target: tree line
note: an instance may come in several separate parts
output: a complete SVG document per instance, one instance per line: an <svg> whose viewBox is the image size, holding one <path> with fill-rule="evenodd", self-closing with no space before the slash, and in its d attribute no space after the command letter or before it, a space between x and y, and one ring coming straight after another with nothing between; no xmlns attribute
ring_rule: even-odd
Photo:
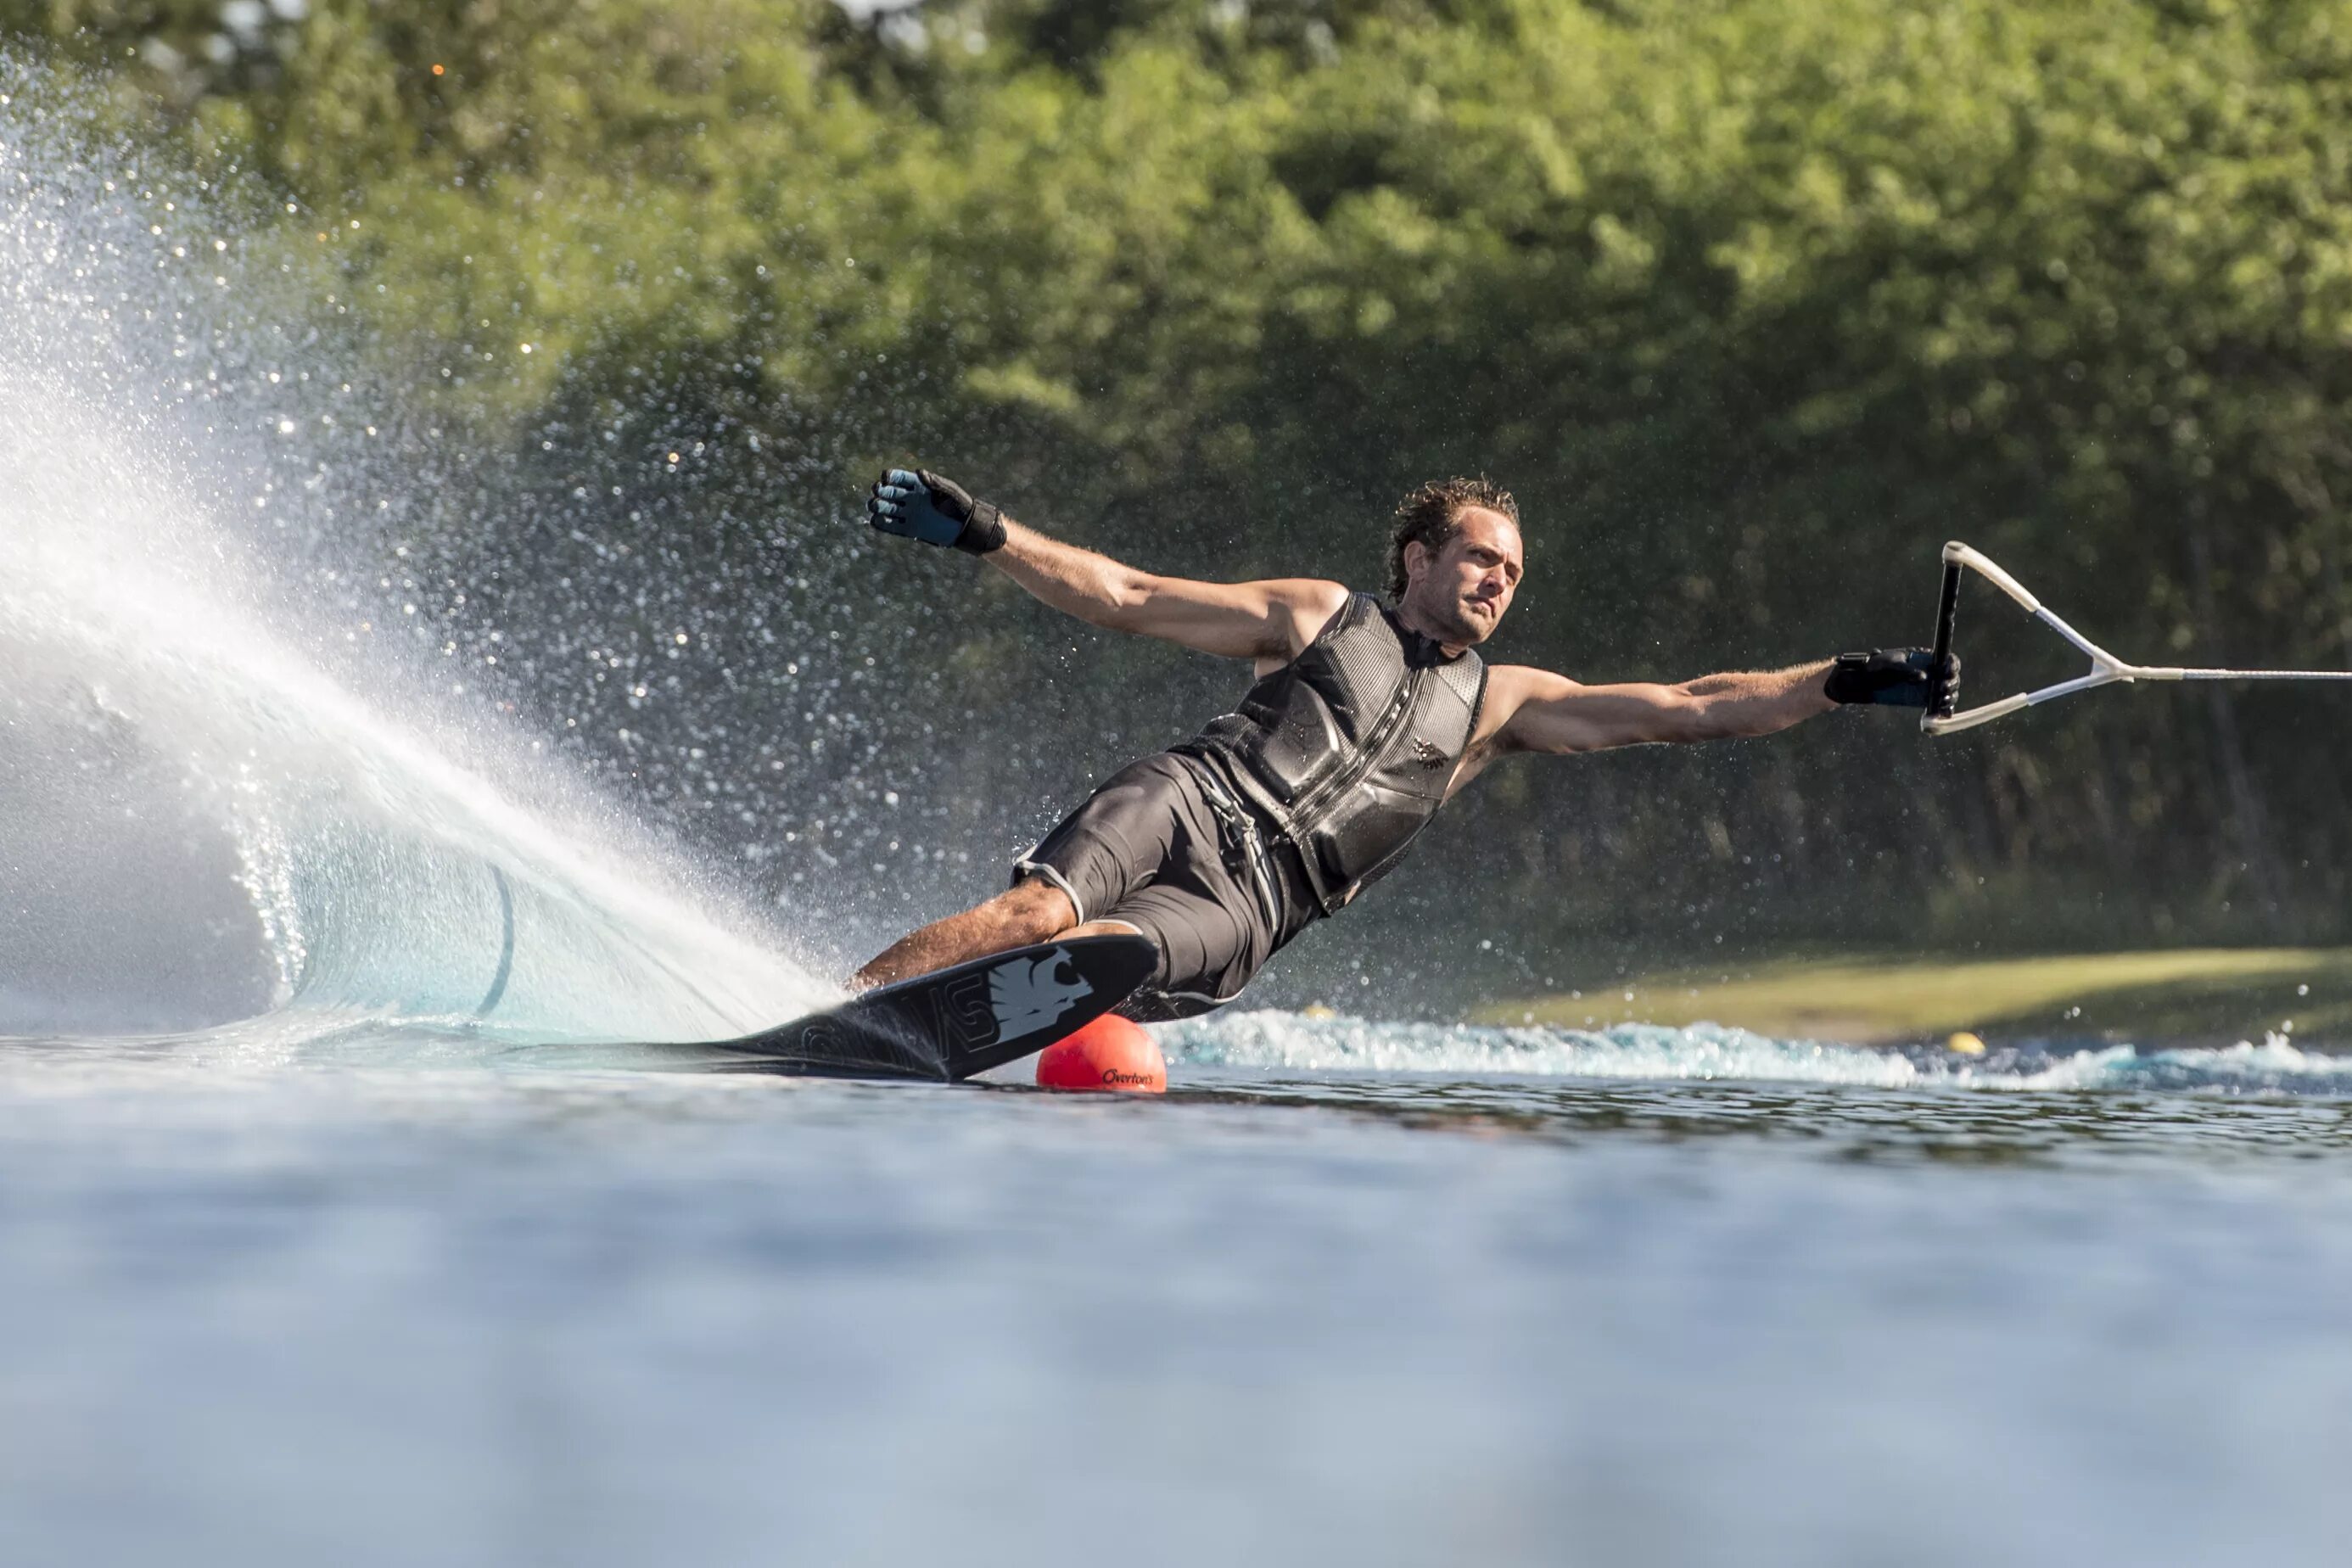
<svg viewBox="0 0 2352 1568"><path fill-rule="evenodd" d="M706 447L660 507L603 508L595 526L742 602L887 577L900 626L849 633L890 700L837 698L866 742L807 763L810 797L870 802L908 744L988 804L941 804L930 832L1010 836L1129 752L1173 737L1234 676L1066 634L944 563L865 553L845 531L866 468L916 455L1038 523L1147 565L1213 575L1314 572L1373 584L1386 510L1422 478L1483 471L1514 489L1526 514L1530 574L1498 653L1593 679L1675 677L1925 638L1942 540L1968 538L2116 650L2153 660L2352 668L2352 15L2326 1L1671 0L1643 7L1566 0L943 0L858 16L824 0L328 0L226 8L189 0L0 5L9 32L105 71L121 115L294 199L265 229L290 266L352 288L382 353L550 496L578 470L663 463L685 437ZM2337 693L2113 691L1939 743L1864 714L1720 752L1522 764L1448 820L1388 901L1402 922L1443 898L1587 943L1696 953L1819 942L2345 941L2352 829L2340 779L2352 716ZM640 732L774 747L795 698L760 670ZM1963 625L1974 692L2042 679L2056 649L1987 598ZM1045 705L1085 741L1029 751L994 740ZM455 518L418 546L475 571L494 548ZM716 839L772 837L781 807L740 802L707 828ZM523 622L539 590L509 571L504 609Z"/></svg>

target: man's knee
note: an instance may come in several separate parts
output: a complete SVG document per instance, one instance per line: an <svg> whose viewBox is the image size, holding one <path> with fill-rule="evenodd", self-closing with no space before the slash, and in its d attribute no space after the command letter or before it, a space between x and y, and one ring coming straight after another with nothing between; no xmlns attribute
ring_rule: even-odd
<svg viewBox="0 0 2352 1568"><path fill-rule="evenodd" d="M1028 876L982 906L996 914L1009 933L1024 944L1044 942L1062 934L1077 923L1076 909L1066 893L1043 877Z"/></svg>

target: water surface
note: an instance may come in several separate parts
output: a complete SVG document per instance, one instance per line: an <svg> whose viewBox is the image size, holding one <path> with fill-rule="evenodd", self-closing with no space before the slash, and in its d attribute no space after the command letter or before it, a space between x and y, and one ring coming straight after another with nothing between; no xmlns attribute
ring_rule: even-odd
<svg viewBox="0 0 2352 1568"><path fill-rule="evenodd" d="M1163 1030L1175 1087L1160 1100L534 1066L514 1041L382 1026L245 1051L235 1032L178 1042L13 1044L0 1050L0 1546L13 1561L872 1561L1653 1562L2331 1561L2352 1520L2338 1478L2352 1447L2352 1163L2336 1064L2281 1044L2137 1062L2066 1052L1958 1077L1934 1060L1746 1037L1747 1073L1718 1076L1727 1037L1641 1029L1550 1040L1260 1014ZM1418 1043L1433 1065L1289 1067L1270 1059ZM1537 1051L1515 1072L1449 1063L1465 1049Z"/></svg>

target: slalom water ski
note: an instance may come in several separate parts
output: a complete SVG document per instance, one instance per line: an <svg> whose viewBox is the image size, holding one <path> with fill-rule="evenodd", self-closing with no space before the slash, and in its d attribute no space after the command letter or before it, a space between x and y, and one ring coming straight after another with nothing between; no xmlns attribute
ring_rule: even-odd
<svg viewBox="0 0 2352 1568"><path fill-rule="evenodd" d="M734 1041L651 1046L678 1067L796 1076L957 1081L1029 1055L1116 1007L1148 976L1158 956L1150 942L1137 935L1109 934L1038 944L985 957L876 989L838 1006Z"/></svg>

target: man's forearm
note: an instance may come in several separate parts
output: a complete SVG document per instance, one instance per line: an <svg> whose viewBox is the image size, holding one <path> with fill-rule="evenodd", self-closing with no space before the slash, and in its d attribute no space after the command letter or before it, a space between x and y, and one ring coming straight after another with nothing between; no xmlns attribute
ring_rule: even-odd
<svg viewBox="0 0 2352 1568"><path fill-rule="evenodd" d="M1705 676L1684 683L1684 691L1697 701L1696 718L1706 738L1734 738L1770 734L1836 707L1822 688L1832 661L1823 660L1772 672L1728 672Z"/></svg>
<svg viewBox="0 0 2352 1568"><path fill-rule="evenodd" d="M1004 521L1005 545L985 558L1035 597L1052 607L1097 626L1115 627L1118 612L1133 601L1140 574L1106 556L1059 542L1006 517Z"/></svg>

